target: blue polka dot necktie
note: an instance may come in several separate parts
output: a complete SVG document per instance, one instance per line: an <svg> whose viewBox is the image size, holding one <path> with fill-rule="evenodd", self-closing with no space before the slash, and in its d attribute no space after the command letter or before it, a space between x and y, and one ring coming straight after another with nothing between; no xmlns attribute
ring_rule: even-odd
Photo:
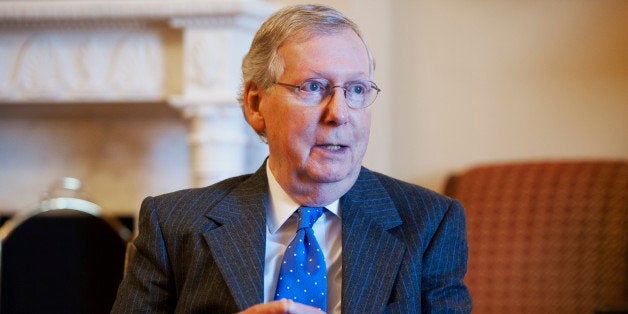
<svg viewBox="0 0 628 314"><path fill-rule="evenodd" d="M299 218L299 223L295 237L289 244L285 251L280 270L275 297L275 301L284 298L319 308L324 311L326 310L327 290L327 274L325 260L323 253L315 237L311 227L315 222L323 213L323 208L319 207L308 207L302 206L297 211Z"/></svg>

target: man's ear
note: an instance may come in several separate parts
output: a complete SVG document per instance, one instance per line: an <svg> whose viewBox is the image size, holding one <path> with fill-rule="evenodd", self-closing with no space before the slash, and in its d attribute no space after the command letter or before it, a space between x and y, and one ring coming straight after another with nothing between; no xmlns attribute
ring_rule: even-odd
<svg viewBox="0 0 628 314"><path fill-rule="evenodd" d="M244 114L248 122L255 131L259 134L263 133L265 130L265 124L263 116L260 111L261 97L261 91L257 84L253 82L247 82L244 87L243 100L243 106Z"/></svg>

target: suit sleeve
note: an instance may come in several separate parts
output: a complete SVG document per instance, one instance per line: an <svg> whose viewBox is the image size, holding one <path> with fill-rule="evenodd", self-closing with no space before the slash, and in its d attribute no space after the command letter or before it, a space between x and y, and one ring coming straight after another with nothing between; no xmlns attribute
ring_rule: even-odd
<svg viewBox="0 0 628 314"><path fill-rule="evenodd" d="M137 249L134 255L130 259L125 277L119 287L116 300L111 313L135 313L139 312L150 313L172 313L176 304L174 284L172 278L172 274L163 233L159 222L154 202L154 198L148 197L142 203L139 220L139 235L133 242Z"/></svg>
<svg viewBox="0 0 628 314"><path fill-rule="evenodd" d="M472 306L471 297L463 281L466 270L468 251L465 216L463 207L458 201L452 200L423 255L422 293L421 308L424 313L470 313Z"/></svg>

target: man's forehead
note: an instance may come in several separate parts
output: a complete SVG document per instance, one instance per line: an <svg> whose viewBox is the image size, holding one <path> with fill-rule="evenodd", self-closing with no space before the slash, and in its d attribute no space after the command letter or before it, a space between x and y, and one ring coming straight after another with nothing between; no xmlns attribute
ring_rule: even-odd
<svg viewBox="0 0 628 314"><path fill-rule="evenodd" d="M302 43L316 38L328 36L341 36L348 32L354 34L357 38L361 38L360 34L350 27L346 25L336 25L334 26L329 26L318 28L314 26L306 27L299 28L294 30L287 34L282 44L283 45L289 42L296 43Z"/></svg>
<svg viewBox="0 0 628 314"><path fill-rule="evenodd" d="M304 54L313 54L321 51L303 50L297 49L301 46L313 41L326 38L343 38L343 43L342 47L348 47L353 43L345 40L348 34L354 35L356 40L353 44L360 43L355 49L359 51L363 51L368 54L368 52L365 44L358 34L350 28L345 28L336 32L325 32L311 33L303 35L303 34L296 36L289 36L282 44L278 46L278 52L289 49L290 50L296 50ZM330 51L338 50L333 47L330 47ZM295 51L290 52L295 54Z"/></svg>
<svg viewBox="0 0 628 314"><path fill-rule="evenodd" d="M303 79L303 77L321 77L331 79L335 77L342 77L346 79L360 79L372 77L372 68L370 54L365 43L356 31L347 26L332 31L306 32L296 32L297 36L289 36L277 50L277 58L280 66L276 78L289 73L295 79ZM311 44L317 42L315 49Z"/></svg>

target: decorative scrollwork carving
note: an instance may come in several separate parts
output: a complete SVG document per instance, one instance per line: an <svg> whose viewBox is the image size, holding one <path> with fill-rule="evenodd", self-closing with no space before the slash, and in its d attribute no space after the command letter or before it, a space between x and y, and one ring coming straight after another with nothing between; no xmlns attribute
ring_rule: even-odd
<svg viewBox="0 0 628 314"><path fill-rule="evenodd" d="M75 101L143 100L160 98L163 81L163 58L160 38L157 32L141 32L134 33L103 30L86 32L79 30L61 32L32 30L27 32L0 36L10 40L10 44L0 48L4 57L2 63L6 62L7 73L0 77L0 101Z"/></svg>

